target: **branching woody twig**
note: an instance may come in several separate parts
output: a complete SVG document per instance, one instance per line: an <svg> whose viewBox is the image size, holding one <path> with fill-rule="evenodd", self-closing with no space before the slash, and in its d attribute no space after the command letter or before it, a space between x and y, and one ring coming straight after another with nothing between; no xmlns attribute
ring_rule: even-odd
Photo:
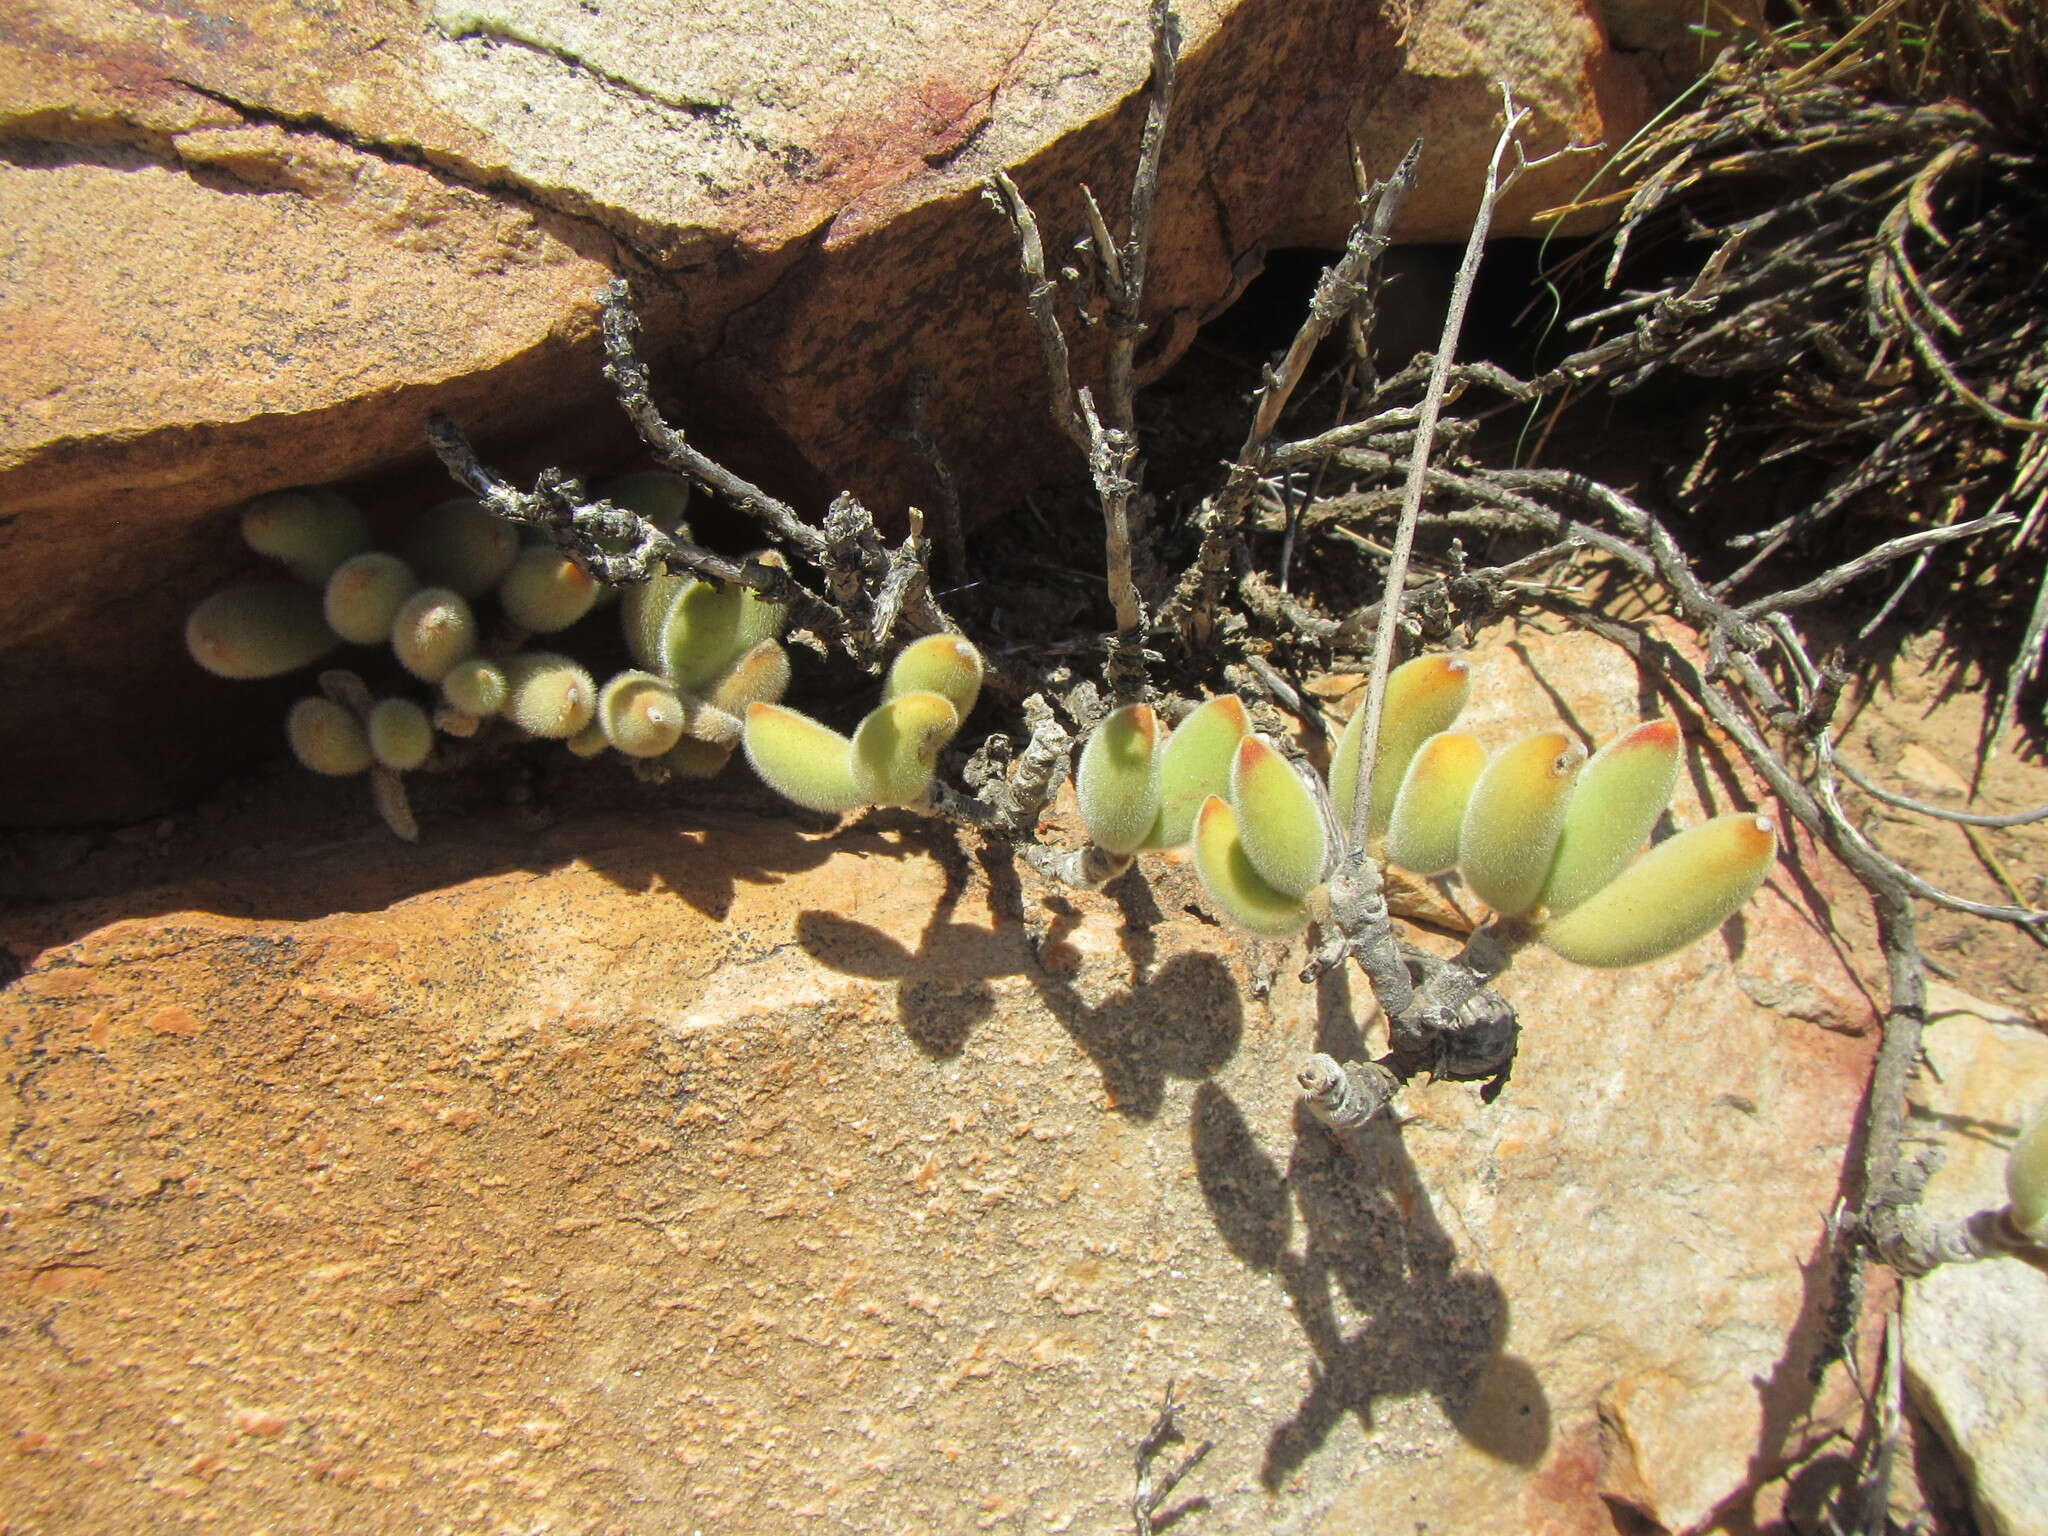
<svg viewBox="0 0 2048 1536"><path fill-rule="evenodd" d="M1184 1439L1178 1427L1179 1406L1174 1394L1177 1383L1169 1380L1160 1411L1139 1444L1135 1454L1135 1484L1131 1505L1137 1536L1153 1536L1159 1511L1176 1488L1212 1450L1213 1442L1204 1439L1162 1475L1155 1476L1154 1463L1167 1445Z"/></svg>

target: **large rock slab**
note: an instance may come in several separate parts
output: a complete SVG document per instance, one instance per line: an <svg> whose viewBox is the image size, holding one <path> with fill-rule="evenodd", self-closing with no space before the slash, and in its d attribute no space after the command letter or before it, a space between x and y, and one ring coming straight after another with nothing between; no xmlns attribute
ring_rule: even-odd
<svg viewBox="0 0 2048 1536"><path fill-rule="evenodd" d="M2048 1429L2040 1410L2048 1389L2048 1349L2040 1325L2048 1310L2048 1274L2017 1260L1997 1259L1976 1264L1944 1266L1905 1285L1903 1361L1908 1387L1964 1469L1979 1524L1988 1536L2040 1536L2048 1531L2048 1492L2041 1475L2048 1462ZM1932 988L1925 1051L1929 1070L1915 1083L1914 1106L1940 1140L1947 1158L1928 1188L1926 1209L1939 1220L1953 1221L2006 1204L2005 1166L2011 1142L2030 1117L2048 1104L2048 1043L2037 1024L1940 986Z"/></svg>
<svg viewBox="0 0 2048 1536"><path fill-rule="evenodd" d="M10 820L109 820L157 809L221 716L218 694L175 664L174 619L236 557L218 510L279 485L371 476L404 507L442 482L418 446L425 413L446 409L528 468L551 456L600 468L624 449L598 375L591 294L615 271L634 278L682 420L740 466L798 499L851 489L885 510L934 497L931 473L897 438L914 369L932 370L929 417L976 513L1009 507L1035 480L1082 471L1030 404L1043 396L1007 234L977 190L990 171L1010 167L1061 240L1084 228L1076 187L1087 182L1120 218L1150 65L1144 6L993 1L974 6L726 4L351 0L318 9L261 0L218 13L54 0L0 21L0 210L0 664L1 726L30 745L0 768ZM1573 0L1540 0L1427 23L1406 56L1380 13L1328 0L1191 0L1178 109L1159 202L1145 371L1156 373L1247 280L1303 193L1302 169L1343 150L1348 125L1376 167L1390 166L1419 124L1466 127L1473 79L1431 73L1460 26L1567 31L1582 64L1600 32ZM1568 109L1575 130L1627 133L1644 90L1606 86ZM1633 67L1605 52L1543 98ZM1537 78L1535 63L1487 44L1482 71ZM1430 186L1456 184L1464 150L1449 149Z"/></svg>
<svg viewBox="0 0 2048 1536"><path fill-rule="evenodd" d="M586 769L584 781L621 807L524 834L500 814L434 821L418 850L369 834L350 785L293 791L288 819L175 833L156 882L0 915L0 942L30 966L0 997L7 1084L0 1413L15 1449L4 1513L17 1532L162 1528L189 1519L306 1530L603 1529L1128 1531L1132 1447L1177 1379L1188 1430L1216 1447L1183 1489L1206 1532L1610 1531L1617 1503L1670 1530L1739 1527L1776 1510L1781 1470L1828 1432L1838 1398L1815 1399L1805 1368L1827 1301L1817 1262L1872 1044L1826 910L1843 883L1805 848L1733 927L1652 968L1599 975L1531 954L1508 982L1528 1029L1512 1082L1490 1107L1468 1086L1415 1084L1387 1120L1344 1142L1295 1113L1291 1065L1311 1045L1354 1053L1371 1022L1354 989L1280 982L1260 1001L1248 973L1276 967L1207 918L1185 866L1162 858L1106 895L1049 889L933 825L880 818L824 838L734 797L662 801ZM1616 652L1528 631L1480 657L1477 728L1490 740L1555 718L1605 734L1655 692ZM1752 800L1705 734L1680 816ZM1751 983L1799 972L1840 1005L1815 1022L1758 1005Z"/></svg>

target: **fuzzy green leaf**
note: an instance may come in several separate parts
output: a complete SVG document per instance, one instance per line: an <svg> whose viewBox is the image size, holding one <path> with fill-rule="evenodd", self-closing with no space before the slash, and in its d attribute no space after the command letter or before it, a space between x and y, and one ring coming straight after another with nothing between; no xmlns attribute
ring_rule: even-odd
<svg viewBox="0 0 2048 1536"><path fill-rule="evenodd" d="M624 755L639 758L660 757L672 749L684 734L686 715L684 703L667 683L646 671L632 670L620 672L605 683L598 697L597 722L607 741Z"/></svg>
<svg viewBox="0 0 2048 1536"><path fill-rule="evenodd" d="M433 725L425 710L412 700L392 697L377 701L368 718L367 733L371 751L378 762L395 771L411 771L423 765L433 750Z"/></svg>
<svg viewBox="0 0 2048 1536"><path fill-rule="evenodd" d="M1426 740L1413 757L1398 792L1390 818L1386 854L1390 863L1422 875L1440 875L1457 867L1462 820L1471 796L1488 758L1478 739L1464 733L1442 732Z"/></svg>
<svg viewBox="0 0 2048 1536"><path fill-rule="evenodd" d="M575 736L595 719L598 691L590 672L571 657L554 653L524 652L507 657L503 663L509 693L502 712L528 734L547 739L567 739Z"/></svg>
<svg viewBox="0 0 2048 1536"><path fill-rule="evenodd" d="M516 528L488 511L480 502L465 497L445 501L421 512L402 530L396 551L425 584L449 588L471 602L493 589L506 573L521 548Z"/></svg>
<svg viewBox="0 0 2048 1536"><path fill-rule="evenodd" d="M1209 699L1181 721L1158 754L1160 813L1143 846L1158 849L1181 846L1192 837L1195 817L1207 797L1228 794L1231 768L1239 744L1249 732L1250 722L1242 702L1232 693Z"/></svg>
<svg viewBox="0 0 2048 1536"><path fill-rule="evenodd" d="M411 568L392 554L373 550L354 555L337 566L326 583L323 599L324 614L330 627L344 640L358 644L387 643L398 607L421 585Z"/></svg>
<svg viewBox="0 0 2048 1536"><path fill-rule="evenodd" d="M1268 885L1287 897L1300 898L1321 881L1328 847L1321 811L1312 792L1283 755L1261 736L1249 734L1239 745L1233 760L1229 801L1237 820L1238 836L1251 863Z"/></svg>
<svg viewBox="0 0 2048 1536"><path fill-rule="evenodd" d="M744 748L749 761L760 778L779 794L809 809L827 813L845 813L866 802L852 775L850 740L809 717L779 705L756 703L746 711L743 736Z"/></svg>
<svg viewBox="0 0 2048 1536"><path fill-rule="evenodd" d="M394 616L390 639L396 657L409 673L425 682L439 682L454 665L477 652L479 628L468 602L451 587L426 587L415 592L400 605Z"/></svg>
<svg viewBox="0 0 2048 1536"><path fill-rule="evenodd" d="M1425 740L1447 729L1462 710L1470 692L1470 667L1466 658L1456 653L1417 657L1394 669L1388 676L1372 786L1368 836L1382 836L1389 825L1396 796L1410 760ZM1347 723L1332 757L1329 782L1337 824L1348 831L1352 827L1365 727L1365 711L1362 705Z"/></svg>
<svg viewBox="0 0 2048 1536"><path fill-rule="evenodd" d="M285 565L299 580L322 588L340 563L367 549L371 538L360 512L348 499L325 487L278 492L257 498L247 505L241 517L241 533L250 548Z"/></svg>
<svg viewBox="0 0 2048 1536"><path fill-rule="evenodd" d="M2048 1243L2048 1106L2044 1106L2021 1133L2011 1149L2006 1167L2006 1181L2014 1226L2032 1242Z"/></svg>
<svg viewBox="0 0 2048 1536"><path fill-rule="evenodd" d="M977 702L983 677L983 662L978 649L959 635L942 634L924 637L901 650L892 662L882 694L885 702L917 690L939 694L952 704L960 721L964 722Z"/></svg>
<svg viewBox="0 0 2048 1536"><path fill-rule="evenodd" d="M203 600L187 619L185 638L189 653L205 669L221 677L246 680L279 676L319 660L337 647L341 641L325 621L321 594L297 582L280 581L228 588Z"/></svg>
<svg viewBox="0 0 2048 1536"><path fill-rule="evenodd" d="M1563 732L1536 732L1506 748L1491 760L1473 787L1459 831L1459 866L1473 893L1504 916L1519 916L1532 908L1542 890L1553 859L1572 781L1585 757L1583 748Z"/></svg>
<svg viewBox="0 0 2048 1536"><path fill-rule="evenodd" d="M294 756L305 768L324 775L344 777L365 773L373 762L370 742L354 712L331 700L318 696L299 699L286 716L286 735Z"/></svg>
<svg viewBox="0 0 2048 1536"><path fill-rule="evenodd" d="M1075 778L1077 800L1091 840L1110 854L1129 855L1142 846L1158 815L1159 797L1157 762L1160 733L1156 713L1149 705L1134 704L1115 711L1097 726L1084 745Z"/></svg>
<svg viewBox="0 0 2048 1536"><path fill-rule="evenodd" d="M684 585L667 610L661 632L660 649L661 665L655 669L680 691L701 693L724 669L730 659L740 610L740 588L693 579Z"/></svg>
<svg viewBox="0 0 2048 1536"><path fill-rule="evenodd" d="M912 691L886 701L864 717L852 740L852 776L863 802L885 806L911 805L921 799L934 774L938 754L958 729L959 717L949 699L931 691Z"/></svg>
<svg viewBox="0 0 2048 1536"><path fill-rule="evenodd" d="M487 658L472 656L455 663L441 678L442 694L458 711L478 717L496 714L503 708L508 692L508 683L503 668Z"/></svg>
<svg viewBox="0 0 2048 1536"><path fill-rule="evenodd" d="M1642 723L1614 738L1592 757L1575 781L1566 805L1555 856L1538 902L1553 916L1559 916L1582 903L1621 872L1646 841L1671 800L1682 761L1681 736L1674 722L1664 720Z"/></svg>
<svg viewBox="0 0 2048 1536"><path fill-rule="evenodd" d="M659 572L647 580L628 585L622 590L620 608L622 629L629 653L642 669L658 672L663 665L661 641L670 608L693 578L670 572Z"/></svg>
<svg viewBox="0 0 2048 1536"><path fill-rule="evenodd" d="M1656 846L1583 903L1542 927L1541 942L1565 959L1588 967L1617 968L1643 964L1675 952L1721 925L1748 900L1770 869L1776 850L1775 828L1769 817L1733 812L1686 831Z"/></svg>
<svg viewBox="0 0 2048 1536"><path fill-rule="evenodd" d="M601 592L601 584L581 566L549 547L536 547L520 551L499 584L497 594L502 611L514 623L533 633L554 633L572 626L590 612Z"/></svg>
<svg viewBox="0 0 2048 1536"><path fill-rule="evenodd" d="M737 715L754 702L777 702L787 689L791 676L790 659L784 647L774 638L763 638L736 659L718 679L710 692L710 702L721 709Z"/></svg>
<svg viewBox="0 0 2048 1536"><path fill-rule="evenodd" d="M1309 919L1304 903L1274 888L1260 874L1249 857L1241 839L1238 818L1221 796L1209 795L1200 806L1192 828L1194 864L1205 889L1228 918L1252 932L1270 938L1286 938L1299 931Z"/></svg>

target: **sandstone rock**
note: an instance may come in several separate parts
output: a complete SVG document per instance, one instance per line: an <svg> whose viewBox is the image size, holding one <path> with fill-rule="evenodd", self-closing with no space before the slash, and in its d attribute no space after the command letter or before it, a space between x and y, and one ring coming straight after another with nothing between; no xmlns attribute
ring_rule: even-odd
<svg viewBox="0 0 2048 1536"><path fill-rule="evenodd" d="M1809 1281L1868 1064L1869 1039L1764 1010L1738 984L1745 969L1803 967L1855 992L1798 882L1776 878L1741 925L1637 973L1585 973L1532 953L1508 980L1527 1027L1513 1081L1490 1107L1467 1084L1412 1085L1390 1119L1345 1145L1294 1112L1291 1064L1304 1048L1359 1049L1357 990L1280 981L1266 1003L1246 991L1247 948L1205 917L1184 864L1161 858L1107 895L1048 890L927 824L879 818L820 839L733 798L652 801L520 836L489 815L433 824L417 850L373 834L348 796L298 795L287 821L179 833L156 884L0 915L0 943L32 963L0 999L10 1177L0 1269L18 1326L0 1335L0 1402L16 1451L5 1515L20 1532L158 1528L186 1518L393 1533L451 1525L598 1530L1127 1531L1131 1448L1176 1378L1188 1432L1217 1446L1183 1489L1206 1532L1609 1531L1613 1500L1672 1531L1766 1519L1781 1493L1769 1480L1834 1421L1805 1378L1825 1293ZM1480 655L1475 727L1489 739L1553 720L1551 696L1596 735L1635 717L1641 681L1615 651L1529 631ZM1744 797L1704 738L1700 781L1718 801ZM1847 902L1837 875L1811 864L1813 887Z"/></svg>
<svg viewBox="0 0 2048 1536"><path fill-rule="evenodd" d="M1904 1366L1909 1389L1956 1456L1966 1475L1980 1525L1988 1536L2035 1536L2048 1530L2048 1493L2040 1474L2048 1462L2048 1430L2040 1411L2048 1386L2048 1345L2040 1326L2048 1311L2048 1275L2015 1260L1944 1266L1905 1285ZM1918 1078L1914 1103L1941 1131L1947 1159L1929 1187L1925 1208L1941 1221L2005 1205L2004 1167L2011 1138L2048 1097L2048 1043L2035 1025L1945 986L1931 986L1925 1053L1931 1071Z"/></svg>
<svg viewBox="0 0 2048 1536"><path fill-rule="evenodd" d="M161 805L188 741L216 736L224 697L176 664L173 618L232 561L216 512L257 491L387 470L415 497L446 487L418 450L421 418L443 408L530 467L551 456L601 468L624 443L597 372L590 295L613 270L635 278L684 423L747 470L800 499L850 488L884 510L933 497L929 471L895 438L913 369L933 369L929 416L974 509L1007 507L1033 478L1079 470L1033 408L1042 393L1006 232L976 190L989 171L1008 166L1061 240L1083 227L1076 186L1090 183L1119 216L1149 67L1144 7L946 6L727 4L350 0L318 10L265 0L216 16L55 0L0 25L0 128L14 147L0 183L13 237L0 258L0 629L7 733L36 747L0 769L10 820L135 817ZM1474 76L1432 62L1470 20L1424 13L1404 67L1387 22L1335 0L1194 0L1151 271L1153 373L1248 279L1301 194L1300 169L1342 146L1348 115L1374 165L1390 165L1420 122L1470 142ZM1566 0L1487 8L1483 70L1521 71L1521 32L1570 34L1573 66L1542 90L1559 121L1617 127L1643 95L1598 42L1595 19ZM127 715L101 705L61 735L21 727L52 712L62 671L72 700L132 689L148 703ZM110 738L146 742L125 763Z"/></svg>

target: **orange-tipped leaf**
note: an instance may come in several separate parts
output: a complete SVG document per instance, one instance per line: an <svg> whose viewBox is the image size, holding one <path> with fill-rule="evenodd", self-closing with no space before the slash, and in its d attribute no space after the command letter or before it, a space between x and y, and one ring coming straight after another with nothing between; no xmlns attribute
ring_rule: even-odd
<svg viewBox="0 0 2048 1536"><path fill-rule="evenodd" d="M1748 900L1770 869L1776 850L1775 826L1769 818L1751 813L1732 813L1685 831L1654 847L1593 896L1543 928L1540 941L1563 958L1588 967L1617 968L1647 963L1679 950L1722 924Z"/></svg>
<svg viewBox="0 0 2048 1536"><path fill-rule="evenodd" d="M1675 722L1662 720L1642 723L1614 738L1592 757L1574 782L1565 809L1556 852L1538 902L1555 917L1577 907L1620 873L1646 841L1670 802L1682 761L1682 740Z"/></svg>
<svg viewBox="0 0 2048 1536"><path fill-rule="evenodd" d="M1584 749L1563 732L1538 732L1511 745L1492 758L1474 786L1459 831L1459 868L1474 894L1504 916L1520 916L1535 905L1551 866L1573 778L1584 760Z"/></svg>
<svg viewBox="0 0 2048 1536"><path fill-rule="evenodd" d="M1233 760L1229 801L1237 819L1237 834L1248 858L1266 884L1287 897L1299 899L1321 881L1328 847L1321 811L1311 791L1284 756L1260 735L1249 735L1239 745Z"/></svg>
<svg viewBox="0 0 2048 1536"><path fill-rule="evenodd" d="M1207 892L1228 918L1251 932L1269 938L1286 938L1299 931L1309 920L1304 903L1274 888L1262 877L1247 854L1240 837L1239 819L1221 796L1211 795L1201 804L1192 829L1194 864Z"/></svg>
<svg viewBox="0 0 2048 1536"><path fill-rule="evenodd" d="M1076 774L1076 795L1091 841L1111 854L1128 855L1142 847L1157 818L1159 805L1158 760L1161 733L1155 711L1149 705L1134 704L1115 711L1098 725L1083 748Z"/></svg>
<svg viewBox="0 0 2048 1536"><path fill-rule="evenodd" d="M1187 843L1192 835L1195 817L1208 795L1226 796L1237 747L1251 729L1243 703L1234 693L1213 697L1187 716L1168 738L1159 755L1160 810L1144 847L1168 848Z"/></svg>
<svg viewBox="0 0 2048 1536"><path fill-rule="evenodd" d="M1475 784L1486 765L1487 754L1477 739L1465 733L1442 732L1425 741L1411 761L1395 801L1389 824L1386 851L1388 862L1425 876L1443 874L1457 867L1462 820Z"/></svg>
<svg viewBox="0 0 2048 1536"><path fill-rule="evenodd" d="M1416 657L1389 673L1372 784L1368 836L1382 836L1390 823L1394 802L1410 761L1425 739L1447 730L1462 710L1469 695L1471 679L1468 659L1456 653ZM1329 784L1338 825L1347 830L1352 826L1365 733L1365 711L1362 705L1343 730L1331 762Z"/></svg>

